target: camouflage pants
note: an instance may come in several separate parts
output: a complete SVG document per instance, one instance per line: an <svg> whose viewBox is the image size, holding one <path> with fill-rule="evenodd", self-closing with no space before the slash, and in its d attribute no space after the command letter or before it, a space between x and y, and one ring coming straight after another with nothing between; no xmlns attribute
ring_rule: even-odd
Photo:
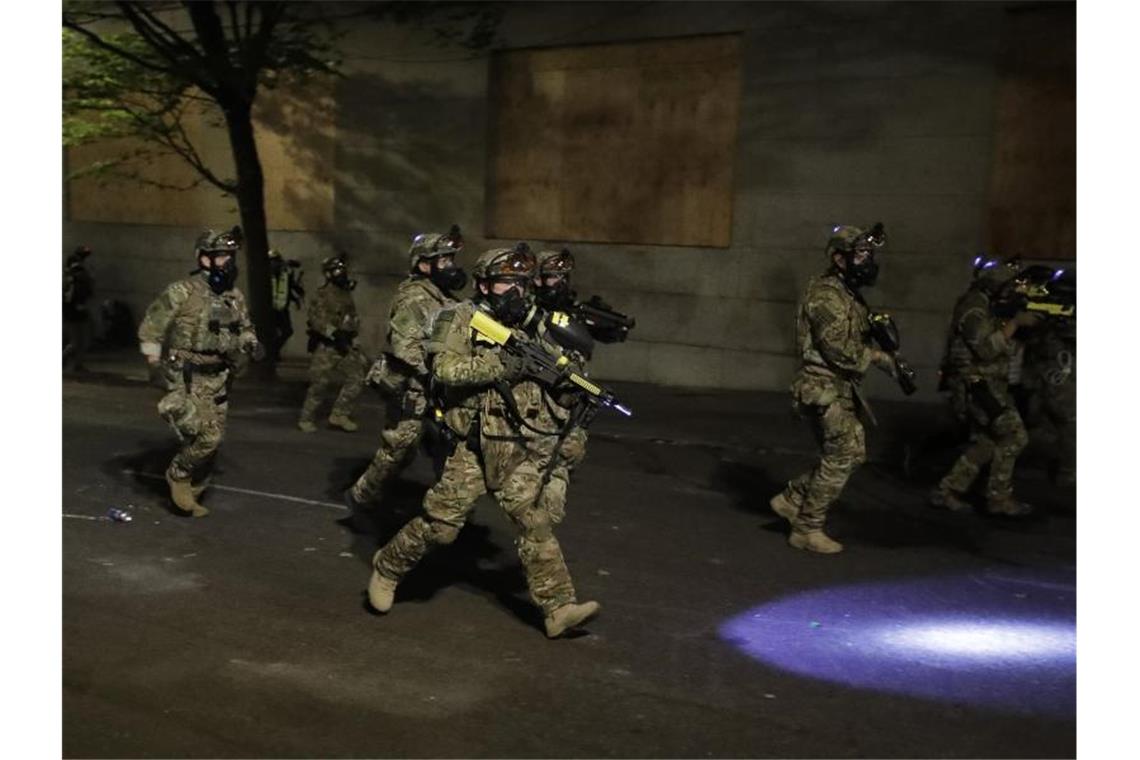
<svg viewBox="0 0 1140 760"><path fill-rule="evenodd" d="M1030 417L1044 417L1056 431L1056 437L1053 449L1058 476L1075 476L1076 468L1076 443L1077 421L1076 385L1073 379L1058 383L1043 383L1040 388L1035 389L1030 397Z"/></svg>
<svg viewBox="0 0 1140 760"><path fill-rule="evenodd" d="M334 348L319 344L313 352L309 373L310 384L301 411L301 420L314 422L319 407L339 389L332 406L330 417L350 417L355 401L362 391L365 372L365 360L359 349L353 348L343 357Z"/></svg>
<svg viewBox="0 0 1140 760"><path fill-rule="evenodd" d="M159 402L158 411L171 425L183 444L169 465L168 473L174 481L199 480L205 475L224 437L228 409L227 384L228 371L216 375L192 374L189 386L180 378L171 382L173 388Z"/></svg>
<svg viewBox="0 0 1140 760"><path fill-rule="evenodd" d="M374 567L382 576L398 581L423 558L431 546L450 544L456 539L478 497L487 492L484 470L479 457L462 443L445 462L442 479L425 494L422 514L411 521L375 555ZM566 604L576 602L575 591L558 542L553 534L551 520L546 511L536 506L536 492L541 476L532 458L526 458L505 477L493 496L511 520L518 533L516 548L525 573L531 599L546 615Z"/></svg>
<svg viewBox="0 0 1140 760"><path fill-rule="evenodd" d="M800 510L798 516L792 523L793 531L804 533L823 529L829 507L836 501L849 478L859 465L866 461L865 433L851 399L840 399L826 406L802 405L797 408L810 426L821 450L821 458L816 467L789 482L784 492L785 497Z"/></svg>
<svg viewBox="0 0 1140 760"><path fill-rule="evenodd" d="M385 427L381 434L380 445L369 466L352 487L353 500L361 504L369 503L378 496L385 481L402 471L413 459L424 432L423 414L427 403L421 393L407 393L388 406Z"/></svg>
<svg viewBox="0 0 1140 760"><path fill-rule="evenodd" d="M968 492L984 466L990 465L985 495L988 501L1012 499L1012 479L1017 458L1028 443L1028 434L1007 388L999 383L988 383L994 403L1004 408L999 412L995 409L986 410L986 405L970 392L967 382L962 379L950 382L950 401L954 414L960 421L969 424L969 445L939 484L940 488L962 493Z"/></svg>
<svg viewBox="0 0 1140 760"><path fill-rule="evenodd" d="M587 433L585 429L576 427L567 436L559 450L558 460L552 471L547 483L538 497L538 506L548 514L552 523L558 525L565 517L568 484L571 474L584 458L586 451ZM539 472L544 472L548 460L544 459L538 462Z"/></svg>

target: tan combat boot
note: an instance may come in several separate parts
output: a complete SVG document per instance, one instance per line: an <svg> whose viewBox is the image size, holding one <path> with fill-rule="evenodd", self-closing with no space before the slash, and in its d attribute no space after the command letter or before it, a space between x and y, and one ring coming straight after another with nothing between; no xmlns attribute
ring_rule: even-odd
<svg viewBox="0 0 1140 760"><path fill-rule="evenodd" d="M398 584L394 581L383 576L373 568L368 587L368 597L370 605L377 611L383 613L390 610L394 601L394 593Z"/></svg>
<svg viewBox="0 0 1140 760"><path fill-rule="evenodd" d="M297 425L298 429L305 433L310 433L315 432L317 428L313 421L303 418L298 421Z"/></svg>
<svg viewBox="0 0 1140 760"><path fill-rule="evenodd" d="M544 621L547 638L557 638L567 631L580 625L597 615L600 611L600 604L593 601L581 603L572 603L561 606L546 617Z"/></svg>
<svg viewBox="0 0 1140 760"><path fill-rule="evenodd" d="M198 499L211 484L211 477L208 475L197 484L192 484L192 492L195 499Z"/></svg>
<svg viewBox="0 0 1140 760"><path fill-rule="evenodd" d="M772 510L781 517L789 521L793 521L799 515L799 508L782 492L771 498L769 503Z"/></svg>
<svg viewBox="0 0 1140 760"><path fill-rule="evenodd" d="M938 486L931 491L928 498L930 504L935 507L947 509L956 512L963 512L972 510L972 505L960 497L962 496L949 488Z"/></svg>
<svg viewBox="0 0 1140 760"><path fill-rule="evenodd" d="M168 469L166 476L166 480L168 484L172 501L180 510L194 517L203 517L209 514L209 510L197 502L191 481L187 480L176 480L172 478Z"/></svg>
<svg viewBox="0 0 1140 760"><path fill-rule="evenodd" d="M803 532L793 531L788 540L789 545L798 549L823 554L835 554L843 551L843 545L827 536L822 530Z"/></svg>
<svg viewBox="0 0 1140 760"><path fill-rule="evenodd" d="M993 515L1012 517L1020 517L1029 515L1033 510L1031 505L1018 501L1011 496L1006 497L992 498L987 501L987 511Z"/></svg>
<svg viewBox="0 0 1140 760"><path fill-rule="evenodd" d="M355 432L358 428L358 424L347 416L330 416L328 422L330 426L338 428L347 432Z"/></svg>

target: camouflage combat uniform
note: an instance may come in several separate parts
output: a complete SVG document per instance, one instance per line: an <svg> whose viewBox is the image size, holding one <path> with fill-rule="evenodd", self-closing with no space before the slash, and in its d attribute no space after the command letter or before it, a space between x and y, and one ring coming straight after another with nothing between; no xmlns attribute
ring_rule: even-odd
<svg viewBox="0 0 1140 760"><path fill-rule="evenodd" d="M1074 320L1050 318L1030 330L1026 340L1022 372L1022 385L1029 394L1029 418L1044 417L1056 430L1055 455L1055 479L1058 485L1074 485L1076 475L1076 382L1076 325Z"/></svg>
<svg viewBox="0 0 1140 760"><path fill-rule="evenodd" d="M969 427L969 446L941 481L938 490L953 497L966 494L986 464L990 465L985 494L990 511L1001 513L1021 512L1012 496L1012 480L1015 463L1028 441L1026 429L1009 392L1010 361L1016 343L1004 333L1002 321L992 314L990 295L975 284L955 304L943 371L952 409L957 419Z"/></svg>
<svg viewBox="0 0 1140 760"><path fill-rule="evenodd" d="M208 285L205 272L200 272L172 284L148 307L137 332L143 354L163 357L162 369L168 392L158 404L159 414L171 424L183 444L167 470L168 479L179 482L202 479L224 436L228 406L228 390L232 373L239 362L241 353L256 345L257 341L242 293L235 288L217 295Z"/></svg>
<svg viewBox="0 0 1140 760"><path fill-rule="evenodd" d="M309 306L308 323L310 338L314 343L309 373L310 384L302 408L299 423L302 427L313 425L319 407L339 389L329 416L329 423L345 429L355 430L356 426L351 417L355 401L362 391L367 362L356 341L359 330L359 319L350 290L327 282L318 289Z"/></svg>
<svg viewBox="0 0 1140 760"><path fill-rule="evenodd" d="M368 468L352 487L351 498L358 503L365 503L377 497L384 481L405 467L413 457L424 432L424 415L427 408L426 389L429 374L424 347L428 325L439 309L456 303L427 277L413 274L399 286L389 315L388 351L383 359L382 371L392 377L398 377L402 385L390 399L380 446Z"/></svg>
<svg viewBox="0 0 1140 760"><path fill-rule="evenodd" d="M512 521L518 533L516 544L532 600L549 618L554 611L576 602L575 590L547 511L536 504L543 456L539 442L546 438L513 423L511 410L491 384L503 381L507 372L498 346L474 337L469 322L476 309L482 308L469 300L438 312L428 350L435 379L445 386L443 404L446 423L460 441L444 464L442 478L425 495L422 515L413 519L374 556L375 573L395 584L422 558L431 546L453 543L480 494L490 492ZM542 413L543 393L534 381L507 381L519 414L535 428Z"/></svg>
<svg viewBox="0 0 1140 760"><path fill-rule="evenodd" d="M782 497L796 509L790 520L794 534L806 534L822 530L829 507L834 503L851 475L866 458L865 433L858 415L858 388L874 356L869 341L869 309L860 295L846 285L838 273L833 270L811 280L799 305L797 317L797 344L801 365L791 386L794 410L808 422L822 452L818 466L788 483Z"/></svg>

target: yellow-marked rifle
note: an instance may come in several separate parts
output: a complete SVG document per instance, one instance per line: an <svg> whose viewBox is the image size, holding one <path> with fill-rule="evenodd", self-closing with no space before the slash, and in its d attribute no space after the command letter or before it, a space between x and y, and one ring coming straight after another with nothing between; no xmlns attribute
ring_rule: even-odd
<svg viewBox="0 0 1140 760"><path fill-rule="evenodd" d="M525 373L542 383L552 387L560 382L568 382L582 392L583 398L593 404L612 409L626 416L632 416L632 411L618 400L613 392L593 382L570 369L570 360L565 356L555 356L534 341L521 339L509 329L482 311L475 311L469 326L479 335L522 360ZM573 333L573 323L562 319L556 314L546 321L547 330L557 342L561 332Z"/></svg>

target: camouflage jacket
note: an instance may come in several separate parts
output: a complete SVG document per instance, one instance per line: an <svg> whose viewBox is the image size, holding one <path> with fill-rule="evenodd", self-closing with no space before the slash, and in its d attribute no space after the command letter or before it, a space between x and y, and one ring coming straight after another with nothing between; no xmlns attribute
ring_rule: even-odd
<svg viewBox="0 0 1140 760"><path fill-rule="evenodd" d="M793 397L798 404L826 406L838 399L851 399L855 388L859 385L871 361L869 309L859 294L849 288L834 271L829 272L811 279L797 310L796 335L800 366L792 385Z"/></svg>
<svg viewBox="0 0 1140 760"><path fill-rule="evenodd" d="M178 361L216 362L219 355L233 361L237 354L256 344L256 337L242 293L235 288L220 294L214 293L207 283L205 272L201 272L170 284L148 308L138 329L141 352L149 356L161 356L165 348L168 358Z"/></svg>
<svg viewBox="0 0 1140 760"><path fill-rule="evenodd" d="M1045 384L1057 386L1076 381L1076 325L1074 320L1049 318L1027 331L1022 371L1022 384L1028 388L1042 388Z"/></svg>
<svg viewBox="0 0 1140 760"><path fill-rule="evenodd" d="M1002 321L992 314L989 296L979 288L972 287L960 297L955 305L943 365L943 369L948 379L959 378L969 381L984 379L1008 381L1010 362L1016 347L1014 341L1004 335Z"/></svg>
<svg viewBox="0 0 1140 760"><path fill-rule="evenodd" d="M341 331L350 333L354 336L359 332L360 322L350 290L327 283L317 290L309 305L307 317L308 330L332 341L336 332Z"/></svg>
<svg viewBox="0 0 1140 760"><path fill-rule="evenodd" d="M429 278L413 275L399 285L390 311L387 336L388 352L397 359L397 366L408 375L409 384L413 389L422 390L421 378L429 373L426 361L425 341L428 337L427 332L437 311L456 302L440 290Z"/></svg>

